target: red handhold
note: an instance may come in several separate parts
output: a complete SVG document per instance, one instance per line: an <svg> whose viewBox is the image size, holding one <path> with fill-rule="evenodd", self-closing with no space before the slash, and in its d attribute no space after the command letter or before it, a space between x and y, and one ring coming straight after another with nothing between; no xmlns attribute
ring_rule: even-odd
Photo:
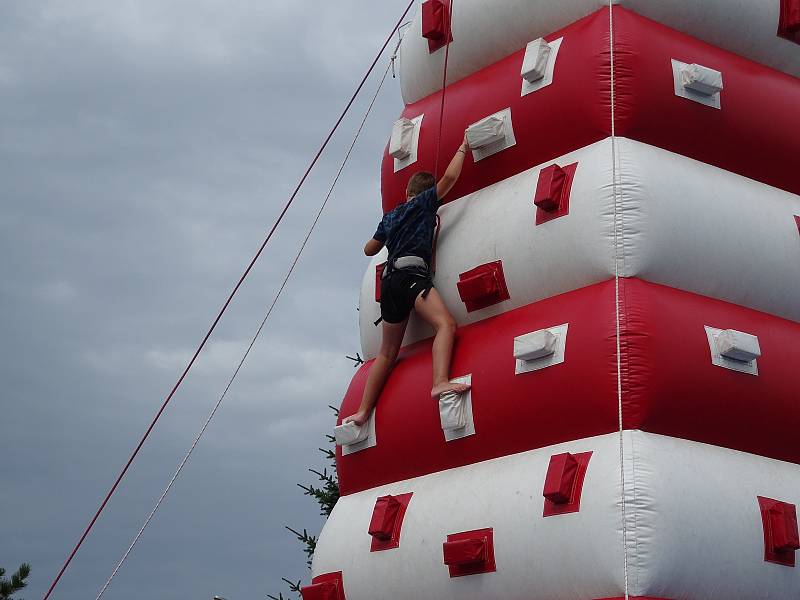
<svg viewBox="0 0 800 600"><path fill-rule="evenodd" d="M566 179L566 172L555 163L541 170L539 176L537 187L534 200L534 204L541 209L547 212L554 212L560 207L564 190L564 186Z"/></svg>
<svg viewBox="0 0 800 600"><path fill-rule="evenodd" d="M468 312L472 312L506 300L510 298L506 285L501 261L494 261L477 267L459 275L457 286L460 297L465 304Z"/></svg>
<svg viewBox="0 0 800 600"><path fill-rule="evenodd" d="M778 35L795 42L800 43L800 0L781 0L781 9L779 26L778 31Z"/></svg>
<svg viewBox="0 0 800 600"><path fill-rule="evenodd" d="M445 18L446 8L441 0L428 0L422 4L422 36L427 39L436 40L444 38L445 34L446 20Z"/></svg>
<svg viewBox="0 0 800 600"><path fill-rule="evenodd" d="M447 535L447 541L443 543L443 554L444 564L448 566L450 578L492 572L496 571L493 540L493 532L491 528L477 530L469 531Z"/></svg>
<svg viewBox="0 0 800 600"><path fill-rule="evenodd" d="M450 30L450 23L448 5L442 0L428 0L422 4L422 36L428 40L430 54L452 41L452 33Z"/></svg>
<svg viewBox="0 0 800 600"><path fill-rule="evenodd" d="M578 471L578 462L572 454L568 453L551 456L543 491L543 496L547 499L556 504L565 504L571 501L575 487Z"/></svg>
<svg viewBox="0 0 800 600"><path fill-rule="evenodd" d="M389 550L399 547L401 530L406 511L414 493L406 493L394 496L390 495L377 498L368 530L369 535L372 536L370 551L375 552Z"/></svg>
<svg viewBox="0 0 800 600"><path fill-rule="evenodd" d="M550 460L543 490L544 502L543 516L548 517L570 513L579 512L584 479L592 453L593 452L584 452L575 454L565 453L552 456Z"/></svg>
<svg viewBox="0 0 800 600"><path fill-rule="evenodd" d="M795 505L782 502L774 505L769 509L770 519L770 524L773 548L779 552L800 550L800 540L798 536L798 526Z"/></svg>
<svg viewBox="0 0 800 600"><path fill-rule="evenodd" d="M554 164L544 168L540 171L534 201L536 208L536 226L552 220L569 214L571 187L579 163L573 163L562 167Z"/></svg>
<svg viewBox="0 0 800 600"><path fill-rule="evenodd" d="M301 593L303 600L339 600L338 587L334 582L324 582L320 583L314 584L301 588Z"/></svg>
<svg viewBox="0 0 800 600"><path fill-rule="evenodd" d="M301 593L303 600L346 600L342 571L321 574L313 578L311 585L301 588Z"/></svg>
<svg viewBox="0 0 800 600"><path fill-rule="evenodd" d="M795 567L795 553L800 547L800 542L795 505L793 504L759 496L758 500L761 512L763 531L764 531L765 561L792 567Z"/></svg>
<svg viewBox="0 0 800 600"><path fill-rule="evenodd" d="M395 529L396 523L401 508L401 504L394 496L389 495L377 499L372 516L368 531L369 535L383 541L386 541L391 539Z"/></svg>
<svg viewBox="0 0 800 600"><path fill-rule="evenodd" d="M444 542L443 546L444 564L456 566L473 565L477 563L485 563L487 558L487 540L484 536L480 538L473 538Z"/></svg>

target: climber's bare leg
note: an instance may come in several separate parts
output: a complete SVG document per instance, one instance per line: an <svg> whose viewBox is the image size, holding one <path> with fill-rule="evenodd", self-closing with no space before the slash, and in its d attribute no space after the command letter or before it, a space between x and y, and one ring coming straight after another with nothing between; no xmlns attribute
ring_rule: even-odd
<svg viewBox="0 0 800 600"><path fill-rule="evenodd" d="M380 350L369 370L367 380L359 409L356 413L344 419L345 422L353 421L360 425L368 419L393 368L402 343L408 320L394 324L382 322L382 338Z"/></svg>
<svg viewBox="0 0 800 600"><path fill-rule="evenodd" d="M456 328L456 323L445 305L436 289L432 288L425 298L421 293L415 301L415 309L420 316L434 328L435 336L432 348L433 380L433 386L431 390L431 396L437 398L442 394L448 392L462 393L468 390L471 386L463 384L454 384L449 382L449 371Z"/></svg>

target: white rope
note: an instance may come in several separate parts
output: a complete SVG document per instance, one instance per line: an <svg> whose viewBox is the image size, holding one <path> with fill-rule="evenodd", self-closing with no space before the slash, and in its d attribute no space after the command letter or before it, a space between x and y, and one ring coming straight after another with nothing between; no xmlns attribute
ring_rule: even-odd
<svg viewBox="0 0 800 600"><path fill-rule="evenodd" d="M629 566L627 536L626 498L624 460L623 413L622 388L621 357L620 274L619 261L620 257L619 244L622 233L619 228L622 210L619 206L619 197L617 185L617 152L615 118L615 74L613 0L609 0L610 75L611 135L612 163L612 187L614 218L613 222L615 297L615 330L618 414L621 499L621 512L624 562L624 594L625 600L629 599Z"/></svg>
<svg viewBox="0 0 800 600"><path fill-rule="evenodd" d="M254 335L222 393L169 482L136 535L98 594L96 600L101 598L124 563L146 529L175 482L221 405L248 356L278 301L300 258L327 204L357 142L369 115L380 92L391 67L391 62L384 73L377 89L358 128L354 138L343 160L327 194L316 215L310 228L294 258L292 263L281 285L271 303L265 316Z"/></svg>

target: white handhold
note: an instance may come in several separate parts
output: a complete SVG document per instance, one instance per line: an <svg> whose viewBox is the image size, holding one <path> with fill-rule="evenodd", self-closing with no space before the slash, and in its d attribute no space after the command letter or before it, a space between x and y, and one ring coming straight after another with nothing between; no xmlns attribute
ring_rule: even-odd
<svg viewBox="0 0 800 600"><path fill-rule="evenodd" d="M539 370L560 364L565 361L566 343L569 323L560 325L528 333L514 338L515 374L519 375Z"/></svg>
<svg viewBox="0 0 800 600"><path fill-rule="evenodd" d="M337 445L344 446L349 446L366 440L369 434L369 430L367 423L359 425L352 421L342 423L334 428L334 436Z"/></svg>
<svg viewBox="0 0 800 600"><path fill-rule="evenodd" d="M461 394L453 393L446 393L439 396L438 401L440 416L440 421L445 440L449 442L476 434L472 408L472 392L471 388ZM472 378L471 374L453 379L449 382L471 386Z"/></svg>
<svg viewBox="0 0 800 600"><path fill-rule="evenodd" d="M743 362L750 362L761 356L760 346L757 337L753 335L735 330L729 329L721 332L717 337L717 348L720 354L726 358Z"/></svg>
<svg viewBox="0 0 800 600"><path fill-rule="evenodd" d="M551 47L543 38L539 38L528 43L526 49L521 70L521 76L528 82L533 83L540 80L545 77L548 63L551 53Z"/></svg>
<svg viewBox="0 0 800 600"><path fill-rule="evenodd" d="M502 141L505 137L504 118L501 114L494 114L470 126L466 131L467 141L471 149L478 149Z"/></svg>
<svg viewBox="0 0 800 600"><path fill-rule="evenodd" d="M389 153L393 158L402 160L410 156L413 146L414 128L414 123L409 119L405 118L401 118L394 123L390 140L389 149Z"/></svg>
<svg viewBox="0 0 800 600"><path fill-rule="evenodd" d="M542 358L554 354L557 342L557 336L553 334L550 330L544 329L514 338L514 358L518 360L528 361Z"/></svg>
<svg viewBox="0 0 800 600"><path fill-rule="evenodd" d="M722 73L718 71L696 64L689 64L682 67L680 73L681 83L683 87L706 96L712 96L721 92L723 87Z"/></svg>
<svg viewBox="0 0 800 600"><path fill-rule="evenodd" d="M731 370L758 376L758 363L757 359L760 353L757 337L734 330L722 330L705 325L705 330L711 355L711 361L713 365Z"/></svg>
<svg viewBox="0 0 800 600"><path fill-rule="evenodd" d="M440 395L439 400L439 404L440 420L442 429L446 431L461 429L465 427L467 423L466 410L466 403L463 395L455 392L447 392Z"/></svg>
<svg viewBox="0 0 800 600"><path fill-rule="evenodd" d="M419 137L424 114L420 114L410 119L406 118L402 118L395 122L392 129L392 135L389 142L389 153L393 160L393 171L396 173L404 169L417 162L418 156Z"/></svg>

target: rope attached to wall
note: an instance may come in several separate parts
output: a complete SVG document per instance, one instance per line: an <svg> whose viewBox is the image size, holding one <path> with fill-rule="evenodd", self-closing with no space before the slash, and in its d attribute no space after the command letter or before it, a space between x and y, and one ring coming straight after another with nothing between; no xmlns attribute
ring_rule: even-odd
<svg viewBox="0 0 800 600"><path fill-rule="evenodd" d="M623 541L623 558L624 594L625 600L629 599L629 568L625 477L624 456L623 392L622 387L621 326L620 275L620 243L624 244L622 225L622 209L618 192L617 169L617 152L615 96L616 72L615 73L614 15L613 0L609 0L609 40L610 62L610 108L611 130L613 223L615 302L615 338L617 389L619 445L622 535Z"/></svg>

